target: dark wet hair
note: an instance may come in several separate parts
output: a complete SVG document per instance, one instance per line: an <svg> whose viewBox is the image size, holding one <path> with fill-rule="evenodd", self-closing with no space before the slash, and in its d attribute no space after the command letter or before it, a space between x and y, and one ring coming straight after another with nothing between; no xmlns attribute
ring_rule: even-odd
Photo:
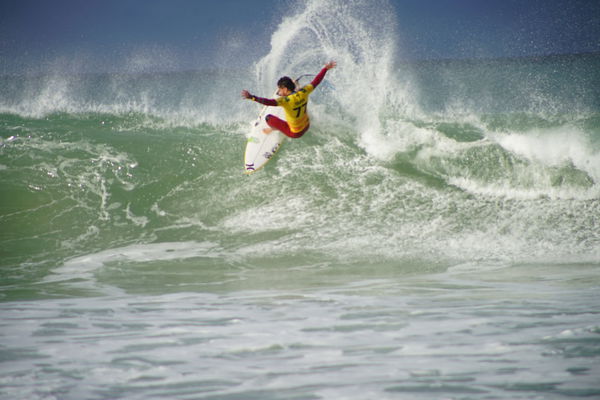
<svg viewBox="0 0 600 400"><path fill-rule="evenodd" d="M291 91L294 91L295 89L295 84L293 80L289 77L287 76L283 76L285 77L281 77L277 83L277 86L280 87L285 87Z"/></svg>

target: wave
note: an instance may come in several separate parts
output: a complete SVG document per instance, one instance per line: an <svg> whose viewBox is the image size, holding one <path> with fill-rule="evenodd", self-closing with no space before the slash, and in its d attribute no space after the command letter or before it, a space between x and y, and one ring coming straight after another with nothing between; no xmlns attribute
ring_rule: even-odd
<svg viewBox="0 0 600 400"><path fill-rule="evenodd" d="M33 235L56 254L89 254L139 243L191 241L218 243L224 260L248 260L266 252L276 258L294 255L356 262L372 260L454 259L521 260L559 259L598 260L597 231L594 221L600 210L596 181L576 166L560 164L560 159L535 162L488 139L459 142L439 134L384 161L369 154L352 138L352 131L330 132L317 124L305 139L287 142L277 157L261 174L247 178L242 172L243 132L228 131L223 125L205 125L174 132L170 129L117 131L99 124L100 119L78 120L61 115L39 123L37 119L20 120L17 125L29 135L18 134L4 140L0 148L3 158L0 174L3 186L10 189L10 198L22 198L20 205L5 208L2 218L12 240ZM524 146L538 147L535 141ZM545 165L552 160L560 165Z"/></svg>
<svg viewBox="0 0 600 400"><path fill-rule="evenodd" d="M136 260L137 250L154 249L152 243L185 243L182 258L204 257L202 251L185 253L197 243L210 243L213 255L227 265L272 257L276 261L365 263L384 262L412 265L460 264L476 260L508 262L573 261L600 262L597 217L600 213L600 114L591 94L565 70L577 62L581 71L594 70L596 58L544 63L486 62L439 63L426 68L398 63L397 36L389 2L306 1L292 10L273 34L271 50L249 71L200 71L169 73L70 75L55 74L2 78L0 165L0 183L7 194L0 220L8 233L2 244L7 263L75 266L87 255L98 255L89 270L112 260ZM280 74L315 73L329 57L340 64L326 75L331 84L320 86L311 98L311 131L300 140L288 141L266 169L249 177L243 175L242 156L248 127L258 111L256 104L240 100L239 89L269 93ZM169 249L157 245L155 257L170 261ZM516 92L495 86L498 81L528 88ZM543 90L553 81L560 83L561 92ZM485 82L466 79L475 68ZM566 88L576 88L582 96L576 99ZM441 77L452 77L451 84L440 82Z"/></svg>

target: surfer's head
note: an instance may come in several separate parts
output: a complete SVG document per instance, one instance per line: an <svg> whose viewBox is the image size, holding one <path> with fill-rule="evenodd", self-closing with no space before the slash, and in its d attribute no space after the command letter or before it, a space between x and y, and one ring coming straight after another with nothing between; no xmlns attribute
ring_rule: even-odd
<svg viewBox="0 0 600 400"><path fill-rule="evenodd" d="M284 95L286 95L291 94L295 89L295 84L293 80L289 77L285 76L279 79L277 83L278 88L283 89L288 89L286 90L290 92Z"/></svg>

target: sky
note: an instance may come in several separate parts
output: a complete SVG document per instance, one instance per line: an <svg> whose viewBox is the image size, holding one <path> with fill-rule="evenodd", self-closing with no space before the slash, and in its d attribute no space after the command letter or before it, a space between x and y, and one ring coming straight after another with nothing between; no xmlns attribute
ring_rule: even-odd
<svg viewBox="0 0 600 400"><path fill-rule="evenodd" d="M213 68L225 64L255 61L268 52L270 36L295 2L290 0L0 0L0 73L13 73L25 70L63 67L72 69L144 71L148 69L171 70ZM486 58L515 57L587 52L600 52L600 0L390 0L396 15L400 56L408 60L462 58ZM223 57L224 53L237 53L237 58Z"/></svg>

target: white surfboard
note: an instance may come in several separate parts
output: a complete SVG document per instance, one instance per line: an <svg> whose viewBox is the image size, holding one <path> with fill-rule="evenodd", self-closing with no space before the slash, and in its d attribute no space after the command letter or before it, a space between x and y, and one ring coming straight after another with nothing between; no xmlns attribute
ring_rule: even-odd
<svg viewBox="0 0 600 400"><path fill-rule="evenodd" d="M286 138L284 134L277 130L272 131L270 134L263 134L263 129L268 127L265 118L267 114L272 114L284 119L284 112L281 107L273 106L264 106L255 122L253 123L250 134L247 140L244 163L245 167L245 173L250 174L257 171L266 165L266 164L277 152Z"/></svg>

